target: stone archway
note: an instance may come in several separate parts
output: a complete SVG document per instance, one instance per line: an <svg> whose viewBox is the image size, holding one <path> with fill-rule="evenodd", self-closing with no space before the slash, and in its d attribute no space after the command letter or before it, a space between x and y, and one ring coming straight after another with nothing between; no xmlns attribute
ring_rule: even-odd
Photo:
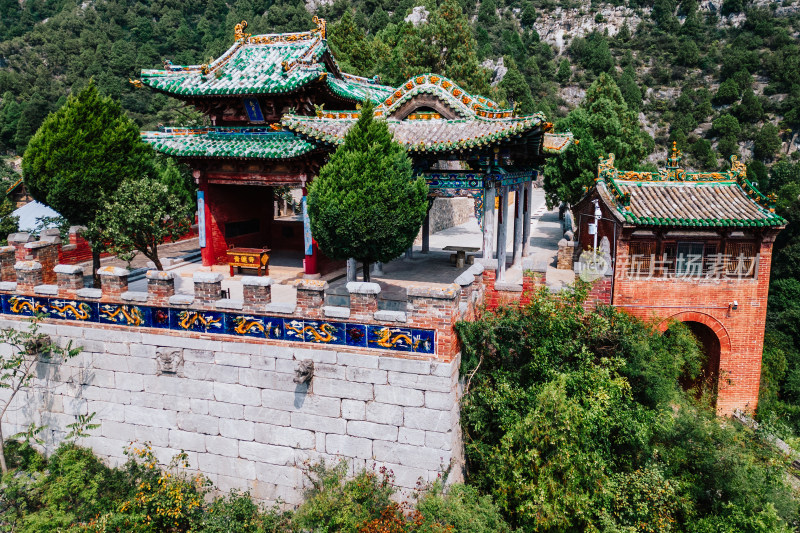
<svg viewBox="0 0 800 533"><path fill-rule="evenodd" d="M684 323L700 342L705 356L705 360L700 378L690 383L681 383L686 388L694 388L702 382L706 383L712 388L714 395L717 399L721 383L720 378L725 372L728 366L731 350L731 342L726 329L716 318L704 313L688 311L670 316L659 324L659 330L664 332L672 320Z"/></svg>

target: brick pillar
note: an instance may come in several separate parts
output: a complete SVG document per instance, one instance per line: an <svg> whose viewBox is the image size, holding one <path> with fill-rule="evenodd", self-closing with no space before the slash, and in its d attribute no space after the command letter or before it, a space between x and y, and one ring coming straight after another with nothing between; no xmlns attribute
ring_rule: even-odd
<svg viewBox="0 0 800 533"><path fill-rule="evenodd" d="M121 294L128 291L128 279L129 271L123 268L109 266L98 269L98 273L101 281L102 300L120 300Z"/></svg>
<svg viewBox="0 0 800 533"><path fill-rule="evenodd" d="M7 282L12 282L16 280L16 275L14 267L16 260L15 254L17 250L12 246L0 247L0 281Z"/></svg>
<svg viewBox="0 0 800 533"><path fill-rule="evenodd" d="M193 275L195 301L201 305L208 305L222 299L221 286L223 275L219 273L209 272L195 272Z"/></svg>
<svg viewBox="0 0 800 533"><path fill-rule="evenodd" d="M326 281L315 279L305 279L297 282L297 313L301 316L314 319L322 317L322 309L324 302L324 292L328 285Z"/></svg>
<svg viewBox="0 0 800 533"><path fill-rule="evenodd" d="M470 268L457 277L454 281L460 288L460 304L468 307L470 305L472 296L474 289L475 276Z"/></svg>
<svg viewBox="0 0 800 533"><path fill-rule="evenodd" d="M146 274L147 281L148 303L159 305L169 305L169 298L175 294L175 280L174 282L175 273L155 270L149 270Z"/></svg>
<svg viewBox="0 0 800 533"><path fill-rule="evenodd" d="M58 296L66 298L76 298L76 292L84 287L84 272L82 267L74 265L69 265L59 264L53 269L56 276L56 281L58 288Z"/></svg>
<svg viewBox="0 0 800 533"><path fill-rule="evenodd" d="M24 246L28 256L42 265L42 270L43 280L45 284L56 284L56 276L54 269L58 263L60 240L59 238L57 242L51 242L42 240L33 242L27 242Z"/></svg>
<svg viewBox="0 0 800 533"><path fill-rule="evenodd" d="M410 326L436 330L436 352L437 359L447 362L451 361L459 351L458 340L454 329L454 325L459 316L458 309L460 287L455 284L443 287L434 287L423 285L412 285L407 288L409 306L411 310L408 321Z"/></svg>
<svg viewBox="0 0 800 533"><path fill-rule="evenodd" d="M271 286L274 282L270 277L247 276L243 276L242 280L243 290L243 310L250 312L263 312L266 305L271 304Z"/></svg>
<svg viewBox="0 0 800 533"><path fill-rule="evenodd" d="M557 269L573 270L574 266L574 250L575 242L567 239L562 239L558 242L557 263Z"/></svg>
<svg viewBox="0 0 800 533"><path fill-rule="evenodd" d="M381 291L380 285L376 283L362 282L348 282L346 287L350 295L350 319L369 320L374 319L374 313L378 311L378 295Z"/></svg>
<svg viewBox="0 0 800 533"><path fill-rule="evenodd" d="M26 261L28 253L24 245L34 240L33 238L28 232L19 232L8 235L8 244L15 248L16 261Z"/></svg>
<svg viewBox="0 0 800 533"><path fill-rule="evenodd" d="M17 291L24 294L34 294L34 287L43 284L42 279L42 265L35 261L20 261L15 264L15 268L17 281Z"/></svg>

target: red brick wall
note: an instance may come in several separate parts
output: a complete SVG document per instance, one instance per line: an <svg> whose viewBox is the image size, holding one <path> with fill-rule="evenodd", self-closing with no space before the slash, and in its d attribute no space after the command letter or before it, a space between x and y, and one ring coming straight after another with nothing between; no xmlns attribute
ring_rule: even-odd
<svg viewBox="0 0 800 533"><path fill-rule="evenodd" d="M613 304L642 319L656 321L663 330L670 319L703 323L715 332L720 342L720 374L717 407L720 414L729 414L736 408L753 410L757 407L769 280L773 234L766 236L761 243L758 277L749 279L722 279L702 280L653 278L635 280L627 276L624 267L628 254L628 240L620 240L617 247L617 266L614 277ZM728 308L733 301L738 301L738 310Z"/></svg>
<svg viewBox="0 0 800 533"><path fill-rule="evenodd" d="M493 310L502 305L525 305L531 303L532 293L544 284L544 274L538 272L524 271L523 276L522 292L499 290L495 289L496 271L487 269L483 273L483 281L485 289L484 296L485 307L489 310Z"/></svg>

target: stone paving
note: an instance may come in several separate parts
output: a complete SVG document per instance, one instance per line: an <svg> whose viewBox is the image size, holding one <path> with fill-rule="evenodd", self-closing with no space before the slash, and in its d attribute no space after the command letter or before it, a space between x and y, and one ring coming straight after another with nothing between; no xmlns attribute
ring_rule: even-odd
<svg viewBox="0 0 800 533"><path fill-rule="evenodd" d="M371 280L381 286L379 305L382 309L405 310L406 288L413 284L444 286L452 283L466 269L459 269L449 260L452 252L443 250L448 246L482 248L483 236L476 218L472 218L465 223L430 235L429 253L422 253L421 246L415 246L411 258L402 257L383 266L383 274L372 274ZM524 262L526 268L547 272L547 284L557 290L575 277L571 272L555 270L558 240L563 236L557 210L547 210L543 190L534 188L531 228L531 254ZM272 297L274 302L296 303L296 290L292 282L303 277L302 255L288 252L275 252L270 257L269 275L273 280ZM204 268L198 261L165 268L177 272L176 293L193 294L192 274L198 271L213 271L225 274L222 284L223 290L229 290L231 299L243 299L241 275L228 276L229 268L225 265ZM346 288L346 270L341 269L322 277L330 283L327 305L347 306L349 298ZM165 247L165 257L176 256L198 250L197 238ZM506 282L521 282L522 272L521 267L510 267L506 275ZM131 282L129 290L146 291L146 279ZM513 231L509 231L507 244L509 267L513 246ZM115 259L122 267L124 262ZM359 281L362 272L359 264ZM481 257L479 252L471 255Z"/></svg>

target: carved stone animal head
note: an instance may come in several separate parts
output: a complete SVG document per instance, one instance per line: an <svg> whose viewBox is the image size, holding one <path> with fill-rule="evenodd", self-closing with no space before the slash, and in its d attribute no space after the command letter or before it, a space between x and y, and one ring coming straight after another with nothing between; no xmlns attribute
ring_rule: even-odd
<svg viewBox="0 0 800 533"><path fill-rule="evenodd" d="M295 376L293 380L296 384L301 384L310 382L313 376L314 368L314 361L310 359L306 359L301 361L295 371Z"/></svg>
<svg viewBox="0 0 800 533"><path fill-rule="evenodd" d="M156 355L158 371L159 374L178 374L182 371L183 363L183 350L178 348L167 348L161 347L156 349Z"/></svg>

